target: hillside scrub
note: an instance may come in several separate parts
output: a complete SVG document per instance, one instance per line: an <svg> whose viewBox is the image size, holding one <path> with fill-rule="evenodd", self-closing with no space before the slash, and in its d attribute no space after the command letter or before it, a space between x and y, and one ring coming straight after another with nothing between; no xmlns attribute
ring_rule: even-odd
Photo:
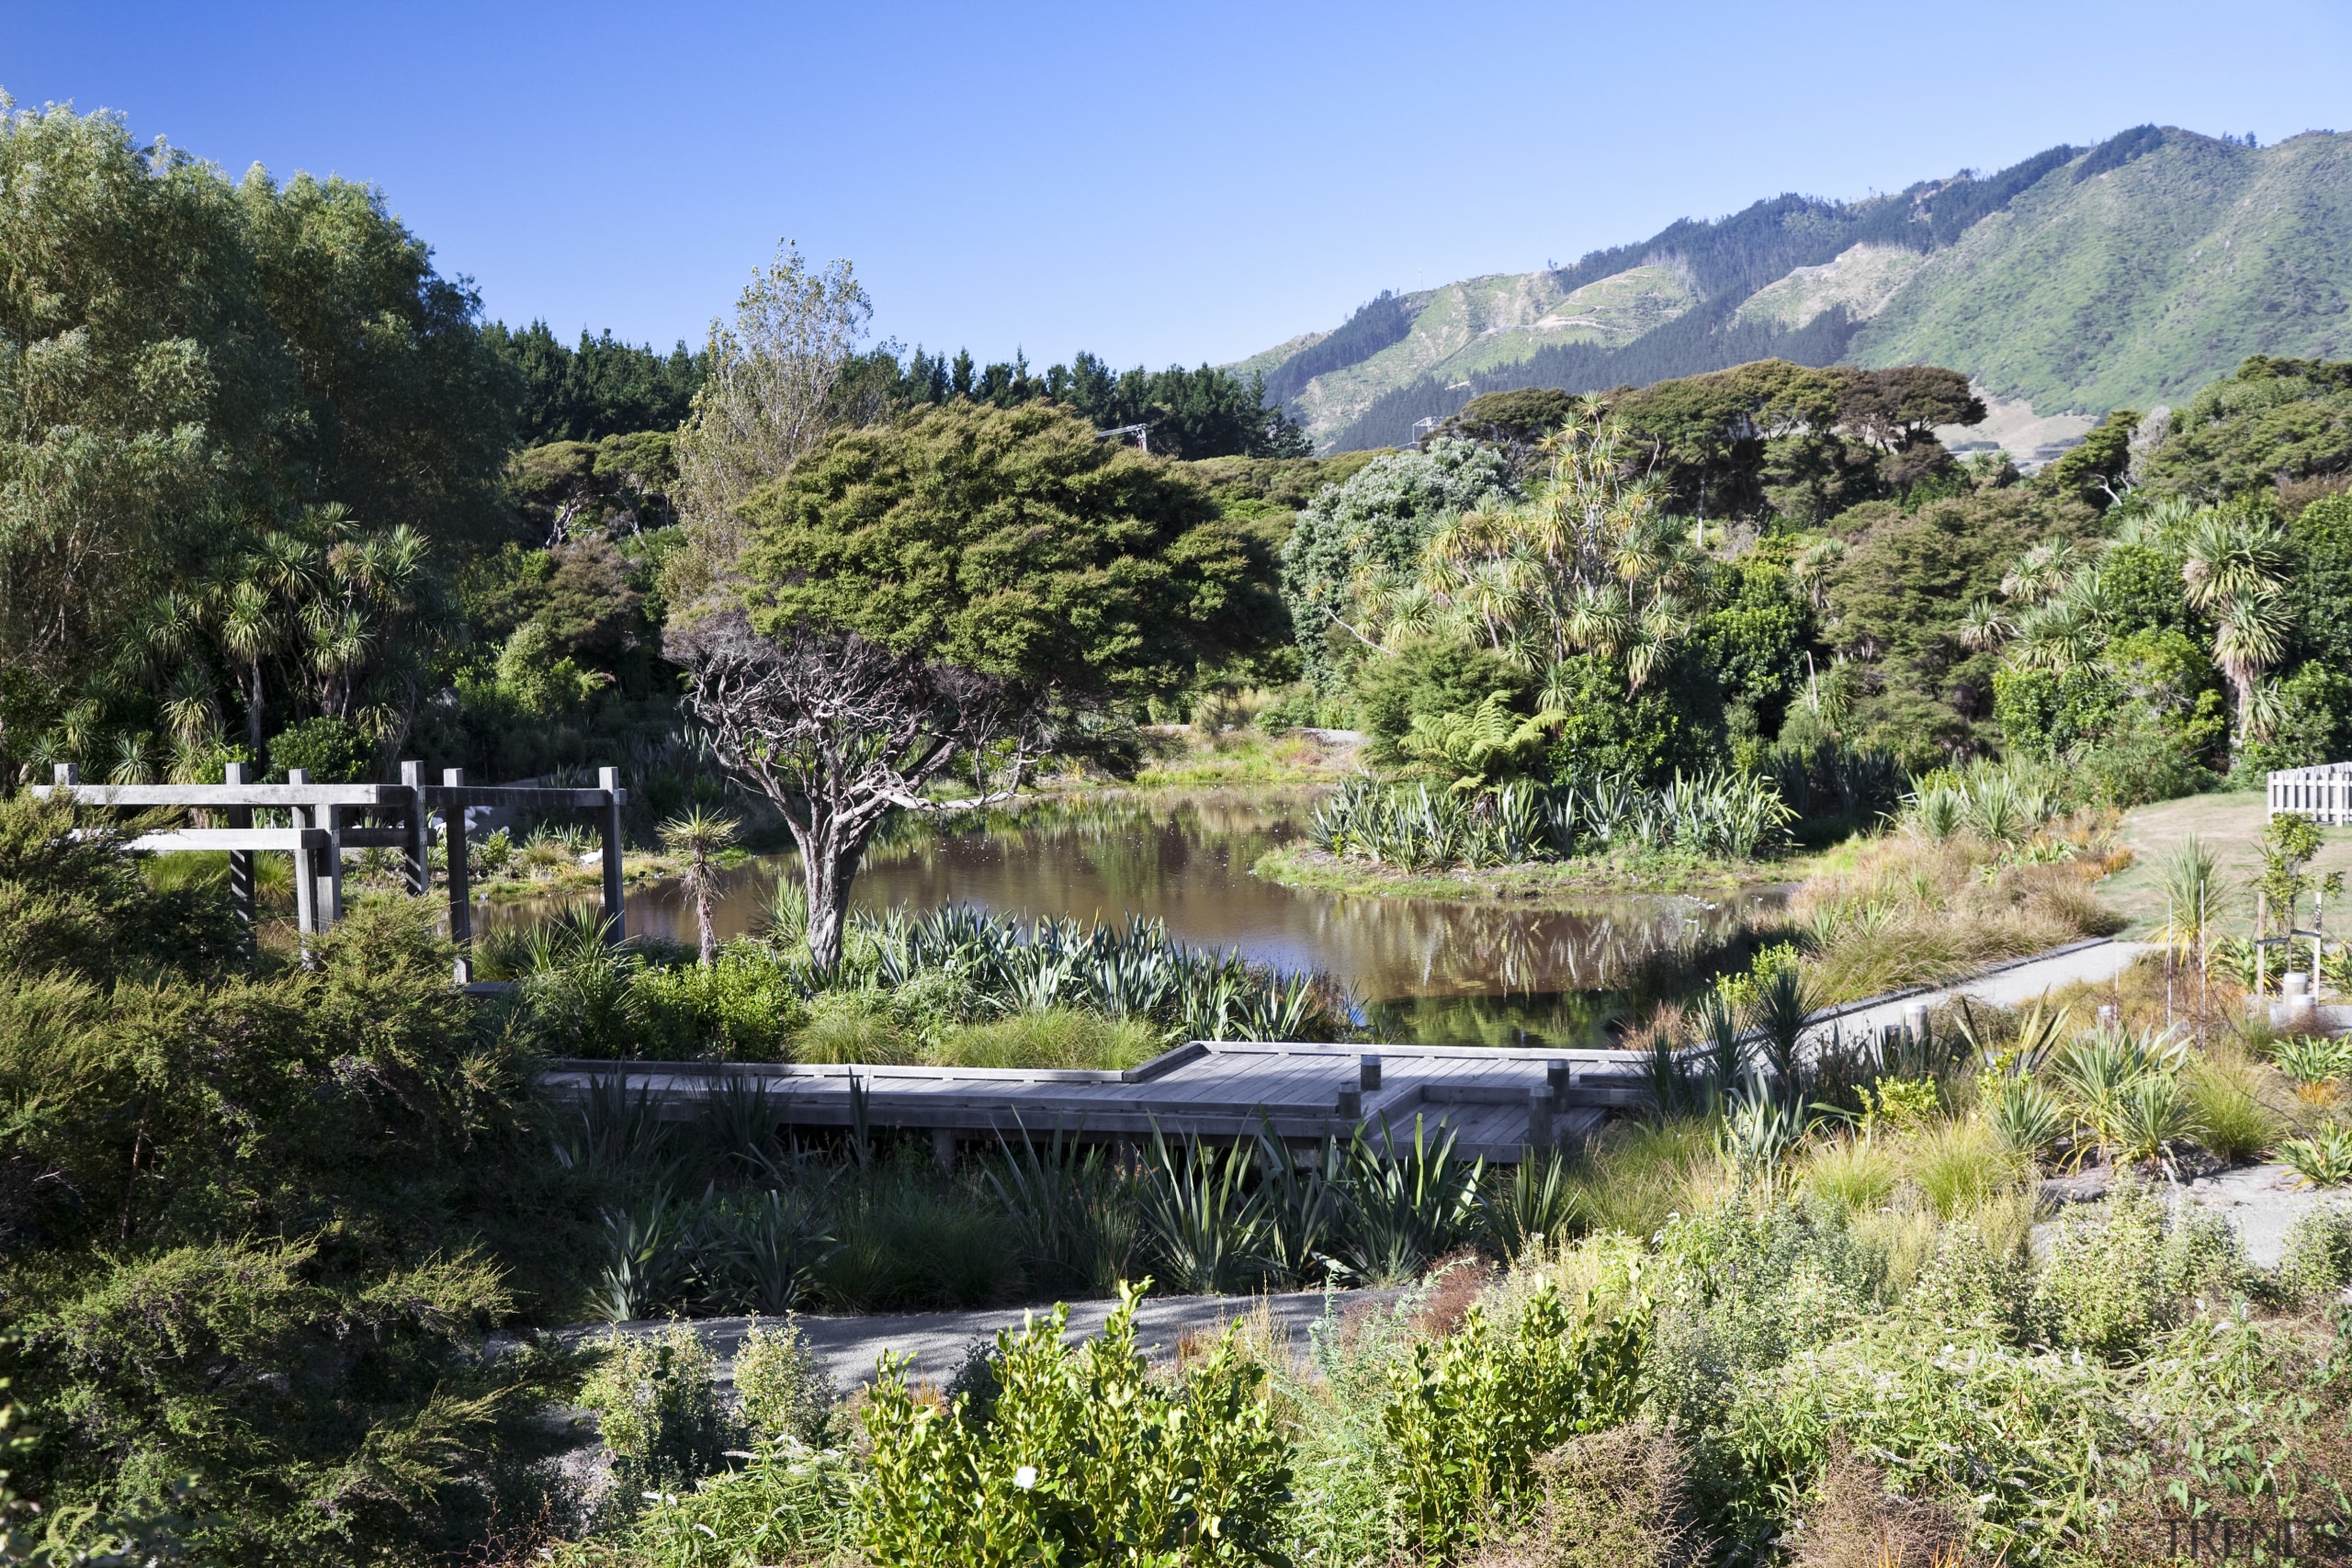
<svg viewBox="0 0 2352 1568"><path fill-rule="evenodd" d="M2265 1519L2339 1509L2346 1460L2346 1318L2326 1304L2352 1274L2352 1228L2326 1211L2300 1226L2278 1269L2250 1266L2230 1227L2126 1175L2105 1204L2062 1219L2047 1248L2029 1247L2035 1177L2090 1144L2130 1164L2129 1123L2111 1123L2081 1063L2132 1043L2050 1016L1975 1016L1977 1043L1830 1091L1859 1112L1806 1111L1778 1139L1749 1136L1758 1100L1734 1095L1714 1112L1624 1124L1565 1168L1540 1161L1486 1189L1491 1264L1450 1262L1391 1305L1361 1307L1296 1344L1251 1321L1148 1372L1123 1327L1075 1352L1059 1346L1057 1319L1001 1335L936 1399L886 1373L871 1397L838 1411L821 1450L791 1432L756 1442L738 1465L659 1498L628 1526L551 1549L557 1561L615 1565L830 1560L956 1563L1000 1561L989 1542L1084 1545L1116 1520L1162 1542L1170 1561L1670 1564L1709 1561L2046 1562L2071 1568L2163 1559L2167 1519L2186 1507ZM2007 1104L2021 1087L2050 1099L2061 1132L2023 1145ZM2188 1068L2158 1045L2140 1070L2156 1083ZM1165 1491L1170 1466L1198 1474L1198 1491ZM1612 1212L1601 1201L1634 1190L1650 1204Z"/></svg>
<svg viewBox="0 0 2352 1568"><path fill-rule="evenodd" d="M244 960L224 897L199 887L156 891L111 825L19 793L0 810L0 1080L9 1112L0 1141L0 1302L6 1303L9 1389L39 1437L8 1468L67 1538L98 1514L177 1513L198 1554L254 1563L357 1563L462 1550L496 1513L535 1511L548 1494L531 1467L551 1439L531 1411L571 1386L565 1360L533 1353L485 1361L481 1337L537 1299L571 1294L569 1249L583 1227L564 1173L548 1160L527 1087L534 1058L517 1033L489 1025L448 982L451 956L408 906L363 902L315 945L315 969L273 952Z"/></svg>
<svg viewBox="0 0 2352 1568"><path fill-rule="evenodd" d="M2115 813L2098 807L2068 807L2065 794L2023 770L1980 768L1953 781L1928 780L1910 796L1897 830L1854 842L1824 858L1792 897L1786 916L1826 1000L1850 999L1956 977L2002 959L2023 957L2085 937L2114 934L2126 922L2100 901L2092 886L2132 860L2114 837Z"/></svg>

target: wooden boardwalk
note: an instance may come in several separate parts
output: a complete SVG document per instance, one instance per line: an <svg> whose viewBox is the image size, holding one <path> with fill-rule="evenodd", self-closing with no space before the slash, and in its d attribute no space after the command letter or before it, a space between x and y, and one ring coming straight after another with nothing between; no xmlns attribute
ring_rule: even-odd
<svg viewBox="0 0 2352 1568"><path fill-rule="evenodd" d="M1573 1142L1598 1129L1608 1113L1645 1104L1635 1053L1601 1051L1529 1052L1505 1048L1194 1041L1126 1071L912 1066L571 1061L553 1064L541 1080L560 1097L584 1100L601 1086L650 1098L666 1119L690 1119L713 1099L763 1092L779 1128L846 1129L856 1125L927 1132L942 1162L952 1159L956 1143L1055 1134L1089 1140L1131 1142L1152 1134L1217 1141L1256 1136L1264 1128L1295 1145L1348 1137L1360 1126L1375 1145L1389 1138L1409 1145L1417 1122L1433 1136L1449 1129L1460 1155L1514 1164L1523 1149Z"/></svg>

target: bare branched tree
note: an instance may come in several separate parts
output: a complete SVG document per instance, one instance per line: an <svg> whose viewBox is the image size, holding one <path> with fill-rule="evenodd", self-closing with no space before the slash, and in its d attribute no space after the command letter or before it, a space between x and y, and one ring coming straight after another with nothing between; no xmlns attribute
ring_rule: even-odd
<svg viewBox="0 0 2352 1568"><path fill-rule="evenodd" d="M675 447L680 477L675 495L687 533L687 547L672 563L670 588L673 604L698 604L726 581L746 537L737 510L752 492L782 474L825 435L835 381L864 333L872 306L846 259L814 271L788 241L771 266L757 270L739 298L732 325L713 320L707 343L710 369Z"/></svg>
<svg viewBox="0 0 2352 1568"><path fill-rule="evenodd" d="M1051 691L899 655L854 634L801 627L762 636L741 611L711 615L671 634L667 652L695 671L690 705L738 775L756 786L782 814L798 846L808 905L808 945L815 964L827 970L839 964L846 894L870 838L894 808L925 812L966 807L1009 796L1053 739ZM984 761L975 771L980 795L948 804L925 798L924 788L960 759Z"/></svg>

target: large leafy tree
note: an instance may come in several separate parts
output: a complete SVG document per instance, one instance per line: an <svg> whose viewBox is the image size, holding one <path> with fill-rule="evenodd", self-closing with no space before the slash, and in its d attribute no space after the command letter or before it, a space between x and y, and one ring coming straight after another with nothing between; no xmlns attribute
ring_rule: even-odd
<svg viewBox="0 0 2352 1568"><path fill-rule="evenodd" d="M1180 683L1198 666L1270 644L1284 629L1270 558L1170 464L1097 439L1091 424L1042 402L1005 411L961 402L920 412L897 423L843 433L805 458L741 509L752 536L737 566L737 606L673 626L671 649L695 670L694 704L737 770L781 810L801 851L812 957L826 968L838 962L846 893L872 833L894 809L926 809L925 788L960 760L974 765L983 793L1011 789L1041 750L1071 742L1091 714Z"/></svg>
<svg viewBox="0 0 2352 1568"><path fill-rule="evenodd" d="M377 691L379 660L344 635L326 636L332 672L295 674L277 607L248 593L238 614L190 618L194 586L237 573L260 543L330 509L368 537L414 537L426 575L503 528L500 477L507 448L513 376L481 342L471 289L435 274L428 249L387 212L380 192L346 181L300 176L281 186L257 169L239 183L173 149L137 146L118 118L52 108L0 117L0 751L20 761L46 749L88 762L177 726L164 707L193 713L212 691L245 706L259 649L266 704L349 705L396 728L414 693ZM193 640L155 630L202 624Z"/></svg>

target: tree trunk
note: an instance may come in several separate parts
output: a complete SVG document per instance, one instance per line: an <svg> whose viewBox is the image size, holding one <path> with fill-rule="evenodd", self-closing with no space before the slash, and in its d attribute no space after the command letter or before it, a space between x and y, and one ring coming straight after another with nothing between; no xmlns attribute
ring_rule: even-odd
<svg viewBox="0 0 2352 1568"><path fill-rule="evenodd" d="M255 660L248 666L247 724L249 745L255 766L261 760L263 719L263 685L259 660Z"/></svg>
<svg viewBox="0 0 2352 1568"><path fill-rule="evenodd" d="M849 889L863 853L864 834L849 844L842 844L834 823L823 823L820 829L801 839L804 885L808 899L807 943L813 964L820 972L829 974L838 968L842 954L843 920Z"/></svg>
<svg viewBox="0 0 2352 1568"><path fill-rule="evenodd" d="M713 882L710 870L697 853L695 904L699 932L699 963L705 969L714 966L717 948L712 919Z"/></svg>

